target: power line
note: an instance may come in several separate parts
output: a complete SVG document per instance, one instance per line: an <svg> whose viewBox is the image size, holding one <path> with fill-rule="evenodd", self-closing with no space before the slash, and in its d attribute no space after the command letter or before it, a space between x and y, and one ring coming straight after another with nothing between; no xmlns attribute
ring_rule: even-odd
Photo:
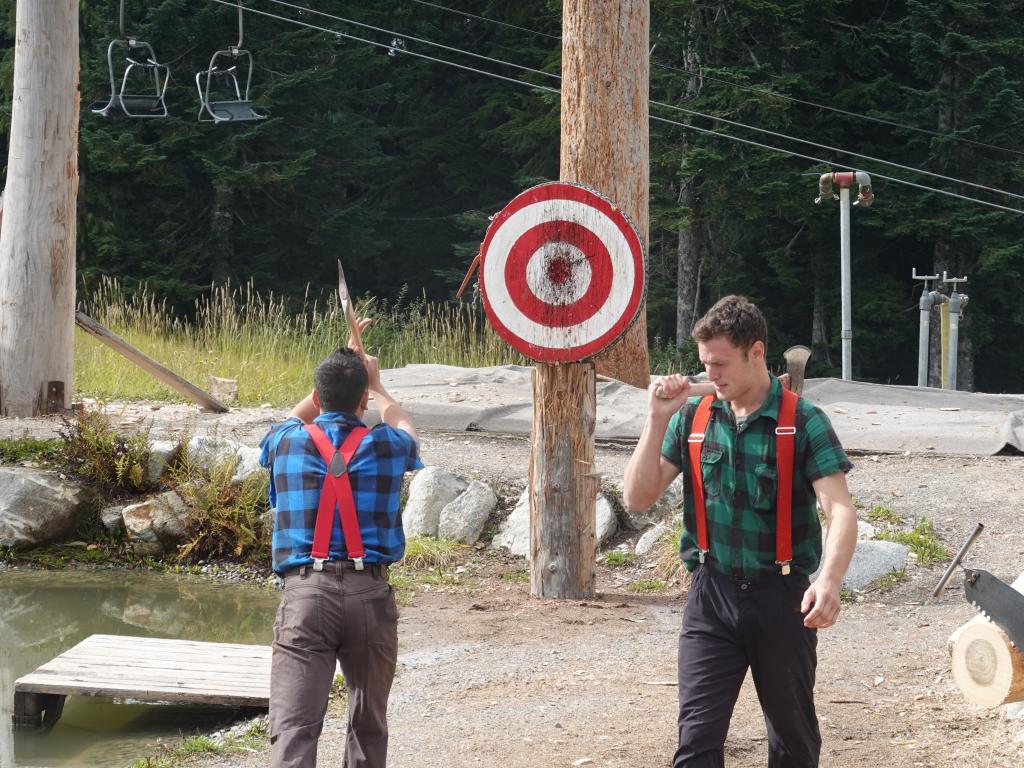
<svg viewBox="0 0 1024 768"><path fill-rule="evenodd" d="M513 78L402 48L382 43L306 22L274 14L247 6L242 6L244 11L321 32L382 48L399 53L443 64L467 71L549 93L561 93L559 89ZM706 134L780 153L793 157L809 160L818 164L858 171L856 167L830 161L708 129L654 115L650 115L650 119ZM876 178L934 193L944 195L1014 213L1024 213L1021 209L1009 207L942 189L930 187L895 177L874 173ZM228 0L209 0L212 2L234 8L239 6Z"/></svg>
<svg viewBox="0 0 1024 768"><path fill-rule="evenodd" d="M1024 157L1024 151L910 125L896 121L856 112L795 97L767 89L750 86L707 75L700 71L672 66L652 59L651 64L659 68L692 75L741 90L766 95L792 102L876 123L935 137L956 141ZM547 38L560 41L562 37L515 25L499 20L470 13L424 0L410 0L416 3L428 6L453 14L462 15Z"/></svg>
<svg viewBox="0 0 1024 768"><path fill-rule="evenodd" d="M394 37L412 41L468 56L493 63L560 80L559 75L532 68L519 64L450 46L441 43L353 20L282 0L267 0L272 3L355 26L390 35Z"/></svg>
<svg viewBox="0 0 1024 768"><path fill-rule="evenodd" d="M862 160L881 164L945 181L969 186L986 192L1001 194L1024 201L1023 195L998 188L883 159L758 127L663 102L651 100L651 105L677 111L711 120L716 120L727 124L823 150L845 154ZM389 35L395 38L402 38L501 65L513 67L522 71L547 77L560 81L561 77L555 74L436 42L431 40L409 35L390 29L374 26L293 3L286 0L267 0L272 3Z"/></svg>

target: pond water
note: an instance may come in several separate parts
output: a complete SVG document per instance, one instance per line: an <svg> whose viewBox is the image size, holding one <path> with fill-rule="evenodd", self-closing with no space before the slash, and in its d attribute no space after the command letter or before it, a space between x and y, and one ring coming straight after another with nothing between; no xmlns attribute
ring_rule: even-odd
<svg viewBox="0 0 1024 768"><path fill-rule="evenodd" d="M211 583L194 577L124 571L72 572L20 571L0 571L0 768L67 766L124 766L155 751L158 741L173 743L182 735L215 730L239 715L229 708L188 705L129 704L91 697L68 696L61 719L50 732L12 731L13 682L94 633L270 645L278 594L272 589L242 584Z"/></svg>

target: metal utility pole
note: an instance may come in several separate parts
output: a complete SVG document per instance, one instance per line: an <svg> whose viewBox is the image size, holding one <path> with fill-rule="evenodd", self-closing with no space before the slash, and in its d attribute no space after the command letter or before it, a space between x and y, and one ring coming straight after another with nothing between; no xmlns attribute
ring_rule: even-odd
<svg viewBox="0 0 1024 768"><path fill-rule="evenodd" d="M0 386L0 416L29 417L69 407L73 375L77 170L79 26L77 0L17 0L13 99L2 233L0 237Z"/></svg>
<svg viewBox="0 0 1024 768"><path fill-rule="evenodd" d="M650 12L648 0L563 0L560 180L585 184L618 204L640 233L645 249L648 241L649 217L649 48ZM643 388L648 387L650 372L645 311L642 307L635 323L618 342L595 358L598 373Z"/></svg>
<svg viewBox="0 0 1024 768"><path fill-rule="evenodd" d="M841 298L842 300L841 311L842 379L852 380L852 293L851 282L850 189L855 184L859 186L858 198L854 205L870 206L874 199L869 174L862 172L835 172L821 175L819 179L819 194L814 203L820 203L827 195L840 201ZM834 184L840 188L840 193L837 197L832 190Z"/></svg>
<svg viewBox="0 0 1024 768"><path fill-rule="evenodd" d="M945 270L942 277L943 283L950 283L953 287L949 297L949 332L947 378L944 383L946 389L953 390L957 389L958 336L960 315L968 302L968 295L957 292L956 285L967 282L968 278L950 278Z"/></svg>
<svg viewBox="0 0 1024 768"><path fill-rule="evenodd" d="M912 270L912 279L925 281L919 303L920 315L918 369L917 387L926 387L928 379L928 357L930 341L930 318L932 309L937 305L947 301L946 296L937 290L928 291L928 282L939 279L940 275L917 275L915 266Z"/></svg>
<svg viewBox="0 0 1024 768"><path fill-rule="evenodd" d="M587 185L616 203L635 224L645 245L648 237L649 154L648 97L649 67L649 5L647 0L563 0L560 180ZM596 380L593 362L537 364L534 375L534 409L529 488L531 516L531 595L567 599L593 596L595 587L596 531L595 504L601 481L594 468L594 432L596 420ZM638 319L600 366L608 375L645 388L650 378L643 309Z"/></svg>

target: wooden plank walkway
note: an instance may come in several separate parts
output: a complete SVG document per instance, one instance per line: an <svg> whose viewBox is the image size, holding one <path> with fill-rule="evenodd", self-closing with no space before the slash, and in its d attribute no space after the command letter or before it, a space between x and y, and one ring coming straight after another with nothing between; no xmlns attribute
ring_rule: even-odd
<svg viewBox="0 0 1024 768"><path fill-rule="evenodd" d="M247 645L108 635L93 635L15 682L15 723L17 727L51 726L59 718L65 695L78 695L123 698L146 702L184 702L267 709L269 702L271 658L271 646Z"/></svg>

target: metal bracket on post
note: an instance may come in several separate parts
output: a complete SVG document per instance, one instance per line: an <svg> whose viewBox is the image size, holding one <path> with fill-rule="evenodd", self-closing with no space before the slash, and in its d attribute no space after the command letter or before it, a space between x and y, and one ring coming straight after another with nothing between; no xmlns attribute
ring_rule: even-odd
<svg viewBox="0 0 1024 768"><path fill-rule="evenodd" d="M950 283L953 287L949 295L949 342L946 389L957 390L958 335L960 315L967 304L969 297L965 294L959 293L956 289L957 285L969 281L966 276L961 278L949 277L945 270L942 276L943 283Z"/></svg>

